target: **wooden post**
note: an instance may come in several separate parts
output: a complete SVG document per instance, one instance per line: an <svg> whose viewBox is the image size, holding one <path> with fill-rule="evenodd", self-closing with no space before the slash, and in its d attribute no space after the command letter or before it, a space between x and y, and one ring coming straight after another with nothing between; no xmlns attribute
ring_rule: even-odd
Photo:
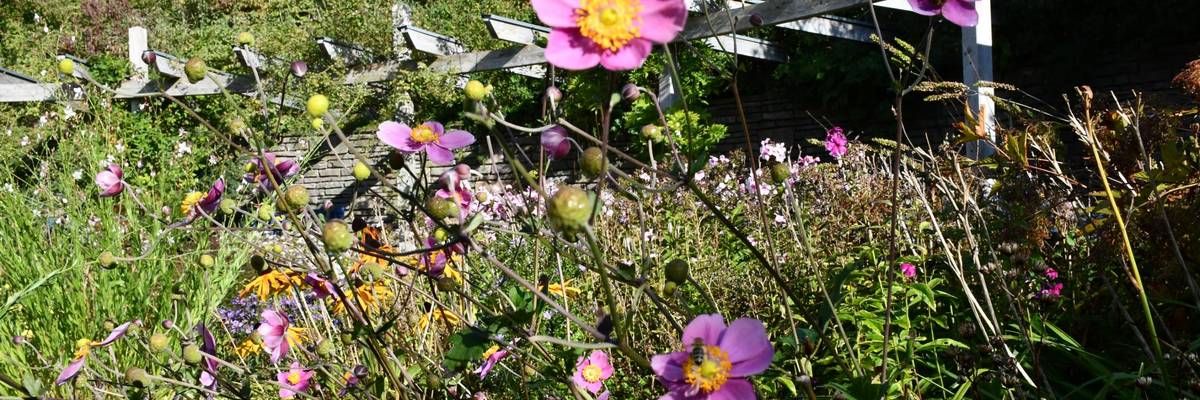
<svg viewBox="0 0 1200 400"><path fill-rule="evenodd" d="M981 0L974 3L979 16L978 24L974 27L964 27L962 31L962 59L964 83L970 92L968 99L970 108L981 120L989 140L995 141L996 114L995 105L993 100L994 88L978 86L980 82L990 82L994 80L993 73L992 42L991 0ZM996 151L984 141L968 144L966 149L969 156L981 158L991 155Z"/></svg>

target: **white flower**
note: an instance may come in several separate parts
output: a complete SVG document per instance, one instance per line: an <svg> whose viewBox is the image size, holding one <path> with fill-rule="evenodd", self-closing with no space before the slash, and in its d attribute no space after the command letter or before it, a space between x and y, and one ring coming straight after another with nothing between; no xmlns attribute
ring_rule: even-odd
<svg viewBox="0 0 1200 400"><path fill-rule="evenodd" d="M215 155L210 155L209 160L210 165L216 165L219 161L218 157L214 154Z"/></svg>
<svg viewBox="0 0 1200 400"><path fill-rule="evenodd" d="M192 151L190 145L185 141L181 141L177 143L176 154L180 156L184 154L190 154ZM182 133L182 128L181 131Z"/></svg>
<svg viewBox="0 0 1200 400"><path fill-rule="evenodd" d="M787 152L785 145L782 143L772 143L770 139L765 139L761 142L760 153L760 158L769 161L773 159L778 162L786 162Z"/></svg>
<svg viewBox="0 0 1200 400"><path fill-rule="evenodd" d="M20 145L23 147L28 146L30 142L30 140L28 136L23 136L20 142Z"/></svg>
<svg viewBox="0 0 1200 400"><path fill-rule="evenodd" d="M4 189L9 192L11 193L15 191L14 187L12 183L5 183L4 185Z"/></svg>
<svg viewBox="0 0 1200 400"><path fill-rule="evenodd" d="M117 143L114 147L117 152L120 153L124 152L125 148L125 146L121 143Z"/></svg>
<svg viewBox="0 0 1200 400"><path fill-rule="evenodd" d="M82 179L83 171L80 169L76 169L72 174L73 178L77 181L81 179Z"/></svg>
<svg viewBox="0 0 1200 400"><path fill-rule="evenodd" d="M549 309L543 311L542 314L543 319L549 319L554 315L554 311Z"/></svg>

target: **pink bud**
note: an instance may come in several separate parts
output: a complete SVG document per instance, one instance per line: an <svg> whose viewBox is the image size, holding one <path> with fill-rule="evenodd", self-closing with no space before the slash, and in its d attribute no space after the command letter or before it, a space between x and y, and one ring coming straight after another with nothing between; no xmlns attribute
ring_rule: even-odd
<svg viewBox="0 0 1200 400"><path fill-rule="evenodd" d="M110 164L106 169L97 173L95 177L95 183L100 188L100 197L110 197L115 196L123 191L124 187L123 178L123 172L119 165L115 164Z"/></svg>
<svg viewBox="0 0 1200 400"><path fill-rule="evenodd" d="M546 89L545 97L551 101L556 103L560 101L563 97L563 93L555 86L551 86Z"/></svg>
<svg viewBox="0 0 1200 400"><path fill-rule="evenodd" d="M461 164L456 165L455 169L454 169L460 179L465 180L470 178L471 169L469 165L459 163Z"/></svg>
<svg viewBox="0 0 1200 400"><path fill-rule="evenodd" d="M567 134L564 128L556 125L544 131L541 135L540 141L542 146L552 159L560 159L566 156L570 151L571 145L567 138Z"/></svg>

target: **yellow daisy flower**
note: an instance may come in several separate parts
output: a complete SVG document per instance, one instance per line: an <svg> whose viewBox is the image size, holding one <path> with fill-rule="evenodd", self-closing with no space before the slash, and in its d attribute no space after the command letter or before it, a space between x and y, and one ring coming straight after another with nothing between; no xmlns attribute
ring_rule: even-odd
<svg viewBox="0 0 1200 400"><path fill-rule="evenodd" d="M284 335L290 346L294 347L298 347L302 345L306 336L306 328L301 328L293 326L289 326L287 331Z"/></svg>
<svg viewBox="0 0 1200 400"><path fill-rule="evenodd" d="M358 286L353 292L358 301L358 305L362 306L367 314L374 314L380 311L394 298L395 294L389 286L383 281L376 281L372 283L364 283ZM346 308L342 301L338 301L335 306L334 313L344 313Z"/></svg>
<svg viewBox="0 0 1200 400"><path fill-rule="evenodd" d="M452 312L438 307L423 315L417 323L417 329L424 332L426 328L431 322L440 321L448 325L457 325L461 322L461 318Z"/></svg>
<svg viewBox="0 0 1200 400"><path fill-rule="evenodd" d="M480 358L485 360L500 350L500 346L493 344Z"/></svg>
<svg viewBox="0 0 1200 400"><path fill-rule="evenodd" d="M257 354L261 352L261 347L255 341L250 339L247 339L242 342L235 348L235 352L239 357L244 358Z"/></svg>
<svg viewBox="0 0 1200 400"><path fill-rule="evenodd" d="M550 284L547 290L549 293L570 298L574 298L581 294L581 290L578 288L571 285L575 279L571 278L562 283L554 283ZM545 286L543 285L539 285L537 290L541 291Z"/></svg>
<svg viewBox="0 0 1200 400"><path fill-rule="evenodd" d="M239 292L238 297L244 297L250 293L256 293L260 301L264 301L270 296L277 294L286 290L292 285L297 285L301 283L300 275L289 272L284 272L272 269L269 269L253 279Z"/></svg>

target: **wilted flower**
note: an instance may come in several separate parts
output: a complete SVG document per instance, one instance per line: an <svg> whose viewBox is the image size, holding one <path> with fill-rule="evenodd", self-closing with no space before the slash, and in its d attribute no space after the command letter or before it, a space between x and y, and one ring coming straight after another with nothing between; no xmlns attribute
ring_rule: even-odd
<svg viewBox="0 0 1200 400"><path fill-rule="evenodd" d="M282 183L284 179L294 175L299 171L301 165L293 160L287 160L277 161L275 154L268 152L264 152L262 157L256 157L250 162L255 166L254 170L245 174L243 180L248 183L258 183L258 190L265 192L269 192L274 190L275 184Z"/></svg>
<svg viewBox="0 0 1200 400"><path fill-rule="evenodd" d="M532 0L532 5L541 21L552 28L545 53L547 61L557 67L572 70L581 70L591 68L598 64L609 70L628 70L640 67L651 51L653 44L663 44L672 41L683 28L687 15L686 7L682 0Z"/></svg>
<svg viewBox="0 0 1200 400"><path fill-rule="evenodd" d="M841 127L833 127L827 131L827 135L824 144L826 149L833 158L840 158L846 154L848 142Z"/></svg>
<svg viewBox="0 0 1200 400"><path fill-rule="evenodd" d="M221 198L225 190L225 184L223 178L219 178L206 194L199 192L193 192L188 194L183 201L180 208L183 213L188 216L189 221L194 220L202 214L211 214L216 210L220 203Z"/></svg>
<svg viewBox="0 0 1200 400"><path fill-rule="evenodd" d="M98 342L90 339L81 339L76 342L77 348L73 359L60 373L55 382L56 385L61 385L69 381L79 374L84 366L89 355L93 347L105 347L113 343L124 336L129 328L135 324L141 325L141 320L134 320L122 324L114 328L104 340Z"/></svg>
<svg viewBox="0 0 1200 400"><path fill-rule="evenodd" d="M412 128L405 124L392 121L386 121L379 126L377 137L384 143L405 153L415 153L423 151L427 153L430 160L436 164L443 165L454 163L454 155L452 150L464 147L474 143L475 139L470 133L460 130L453 130L446 132L442 124L434 121L427 121L416 127Z"/></svg>
<svg viewBox="0 0 1200 400"><path fill-rule="evenodd" d="M683 351L657 355L652 358L651 365L654 372L670 392L663 398L672 399L756 399L753 387L745 378L767 370L772 361L774 350L761 321L748 318L736 319L727 328L720 314L710 314L697 316L684 330L682 341L687 348Z"/></svg>
<svg viewBox="0 0 1200 400"><path fill-rule="evenodd" d="M567 137L566 130L560 126L556 125L541 133L540 142L542 147L552 159L561 159L569 153L571 148L571 144Z"/></svg>
<svg viewBox="0 0 1200 400"><path fill-rule="evenodd" d="M298 284L302 281L298 274L290 272L284 272L273 269L266 269L251 281L239 292L238 296L243 297L250 293L256 293L260 301L264 301L269 297L287 290L292 285Z"/></svg>
<svg viewBox="0 0 1200 400"><path fill-rule="evenodd" d="M314 272L305 275L304 282L311 286L313 288L313 292L318 299L322 299L329 296L333 291L334 289L331 283Z"/></svg>
<svg viewBox="0 0 1200 400"><path fill-rule="evenodd" d="M915 13L930 16L942 14L949 21L959 26L970 27L977 25L978 21L978 14L975 8L975 0L907 0Z"/></svg>
<svg viewBox="0 0 1200 400"><path fill-rule="evenodd" d="M610 362L607 353L600 350L594 350L591 354L586 357L580 356L577 361L576 370L572 379L574 384L579 387L585 389L594 394L602 390L603 382L613 375L614 369Z"/></svg>
<svg viewBox="0 0 1200 400"><path fill-rule="evenodd" d="M484 353L482 357L485 360L483 364L473 372L479 374L480 379L484 379L497 363L508 355L509 351L506 349L501 349L498 345L494 345Z"/></svg>
<svg viewBox="0 0 1200 400"><path fill-rule="evenodd" d="M279 394L281 398L289 398L293 397L298 393L307 391L310 385L310 381L315 372L302 368L298 362L293 362L290 367L289 371L277 373L277 379L281 386L279 390Z"/></svg>
<svg viewBox="0 0 1200 400"><path fill-rule="evenodd" d="M95 183L100 188L100 197L110 197L121 193L124 189L123 176L123 171L119 165L114 163L109 165L106 169L97 173L95 177Z"/></svg>

